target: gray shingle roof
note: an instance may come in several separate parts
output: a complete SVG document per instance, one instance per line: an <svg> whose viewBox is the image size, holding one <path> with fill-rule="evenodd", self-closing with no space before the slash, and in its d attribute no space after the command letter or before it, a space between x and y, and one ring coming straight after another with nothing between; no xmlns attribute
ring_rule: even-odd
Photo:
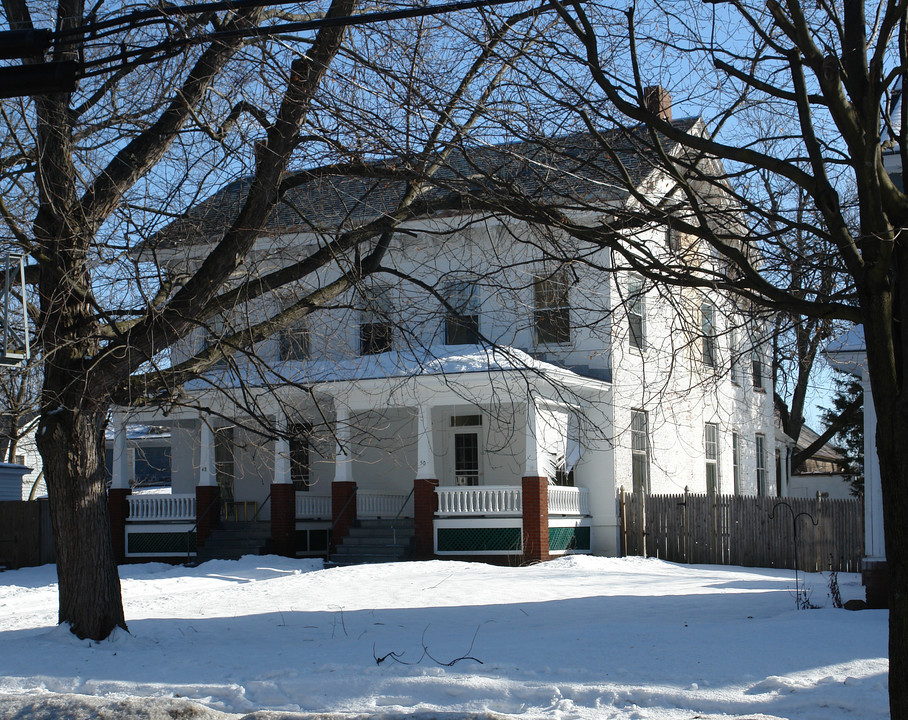
<svg viewBox="0 0 908 720"><path fill-rule="evenodd" d="M648 133L640 127L628 130L613 130L596 136L587 132L534 142L521 141L488 146L458 148L432 180L434 186L424 198L428 201L472 196L489 197L506 186L509 193L550 204L578 208L620 199L627 195L624 171L636 187L658 166ZM405 180L349 175L331 175L315 178L288 191L268 220L262 234L278 234L294 231L333 231L359 226L395 209L406 188ZM251 183L251 176L229 183L202 202L189 209L184 217L170 224L148 242L155 247L172 247L186 243L203 243L218 239L238 214ZM378 173L387 168L406 169L406 161L396 157L367 166ZM688 133L696 126L697 118L676 119L672 125ZM664 148L670 153L676 144L663 139Z"/></svg>

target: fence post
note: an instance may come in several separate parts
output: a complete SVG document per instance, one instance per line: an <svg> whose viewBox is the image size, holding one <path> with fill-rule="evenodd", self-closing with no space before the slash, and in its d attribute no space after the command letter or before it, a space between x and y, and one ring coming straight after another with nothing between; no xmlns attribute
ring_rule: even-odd
<svg viewBox="0 0 908 720"><path fill-rule="evenodd" d="M619 557L623 557L627 556L627 537L626 514L626 504L625 491L623 487L619 488L618 503L618 514L620 526L619 537Z"/></svg>

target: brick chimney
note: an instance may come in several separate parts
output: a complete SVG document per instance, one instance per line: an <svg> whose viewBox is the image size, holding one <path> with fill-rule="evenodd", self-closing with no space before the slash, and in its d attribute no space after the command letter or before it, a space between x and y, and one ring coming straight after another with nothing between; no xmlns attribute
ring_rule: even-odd
<svg viewBox="0 0 908 720"><path fill-rule="evenodd" d="M669 123L672 119L671 102L671 94L664 88L660 85L645 87L643 96L645 108L650 112L658 116Z"/></svg>

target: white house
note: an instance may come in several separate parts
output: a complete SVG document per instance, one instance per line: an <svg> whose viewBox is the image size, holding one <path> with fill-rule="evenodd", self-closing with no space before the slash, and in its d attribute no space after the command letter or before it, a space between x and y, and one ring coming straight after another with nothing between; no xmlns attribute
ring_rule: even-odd
<svg viewBox="0 0 908 720"><path fill-rule="evenodd" d="M116 411L112 504L114 522L125 522L125 556L191 554L221 520L270 520L275 551L293 554L324 553L329 529L332 544L342 546L356 519L384 518L403 533L414 533L417 556L484 555L536 559L567 551L618 553L617 493L623 491L775 494L772 395L763 347L751 318L722 293L654 287L603 250L495 214L464 210L410 220L396 229L381 271L367 278L337 302L189 383L180 406ZM319 249L325 235L380 214L401 189L388 181L335 177L310 182L292 190L259 239L247 269L262 276ZM218 229L243 198L243 180L220 190L164 233L155 248L156 263L177 274L197 266L218 237ZM600 156L590 171L591 137L576 135L555 140L559 156L521 160L536 178L540 167L587 199L579 215L594 224L611 204L632 201L604 180L610 161ZM137 423L170 427L172 496L128 497L127 426ZM339 277L337 265L309 283L243 305L200 328L173 357L175 362ZM631 231L656 256L699 252L708 263L711 255L688 238L654 224ZM669 183L627 149L624 163L647 194L668 193ZM698 119L675 120L696 133ZM602 199L592 212L589 197ZM510 153L507 144L490 152Z"/></svg>

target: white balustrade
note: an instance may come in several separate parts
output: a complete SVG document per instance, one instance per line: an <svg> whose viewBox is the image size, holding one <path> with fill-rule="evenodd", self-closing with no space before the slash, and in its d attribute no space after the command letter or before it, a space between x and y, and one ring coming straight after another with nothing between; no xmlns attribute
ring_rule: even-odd
<svg viewBox="0 0 908 720"><path fill-rule="evenodd" d="M330 496L325 496L311 495L307 492L297 492L295 497L296 519L317 519L330 520L332 516L332 505Z"/></svg>
<svg viewBox="0 0 908 720"><path fill-rule="evenodd" d="M436 487L439 503L438 516L478 515L483 516L520 516L522 512L522 491L520 486L475 486L471 487Z"/></svg>
<svg viewBox="0 0 908 720"><path fill-rule="evenodd" d="M129 521L194 521L196 517L196 499L194 494L150 494L148 495L131 495L127 496L129 507Z"/></svg>
<svg viewBox="0 0 908 720"><path fill-rule="evenodd" d="M589 492L587 488L556 486L549 485L548 490L548 511L550 515L577 515L584 516L589 515Z"/></svg>
<svg viewBox="0 0 908 720"><path fill-rule="evenodd" d="M357 518L385 518L392 519L396 517L413 517L412 502L407 495L387 494L374 494L358 492L356 501L357 505ZM407 505L403 507L406 499Z"/></svg>

